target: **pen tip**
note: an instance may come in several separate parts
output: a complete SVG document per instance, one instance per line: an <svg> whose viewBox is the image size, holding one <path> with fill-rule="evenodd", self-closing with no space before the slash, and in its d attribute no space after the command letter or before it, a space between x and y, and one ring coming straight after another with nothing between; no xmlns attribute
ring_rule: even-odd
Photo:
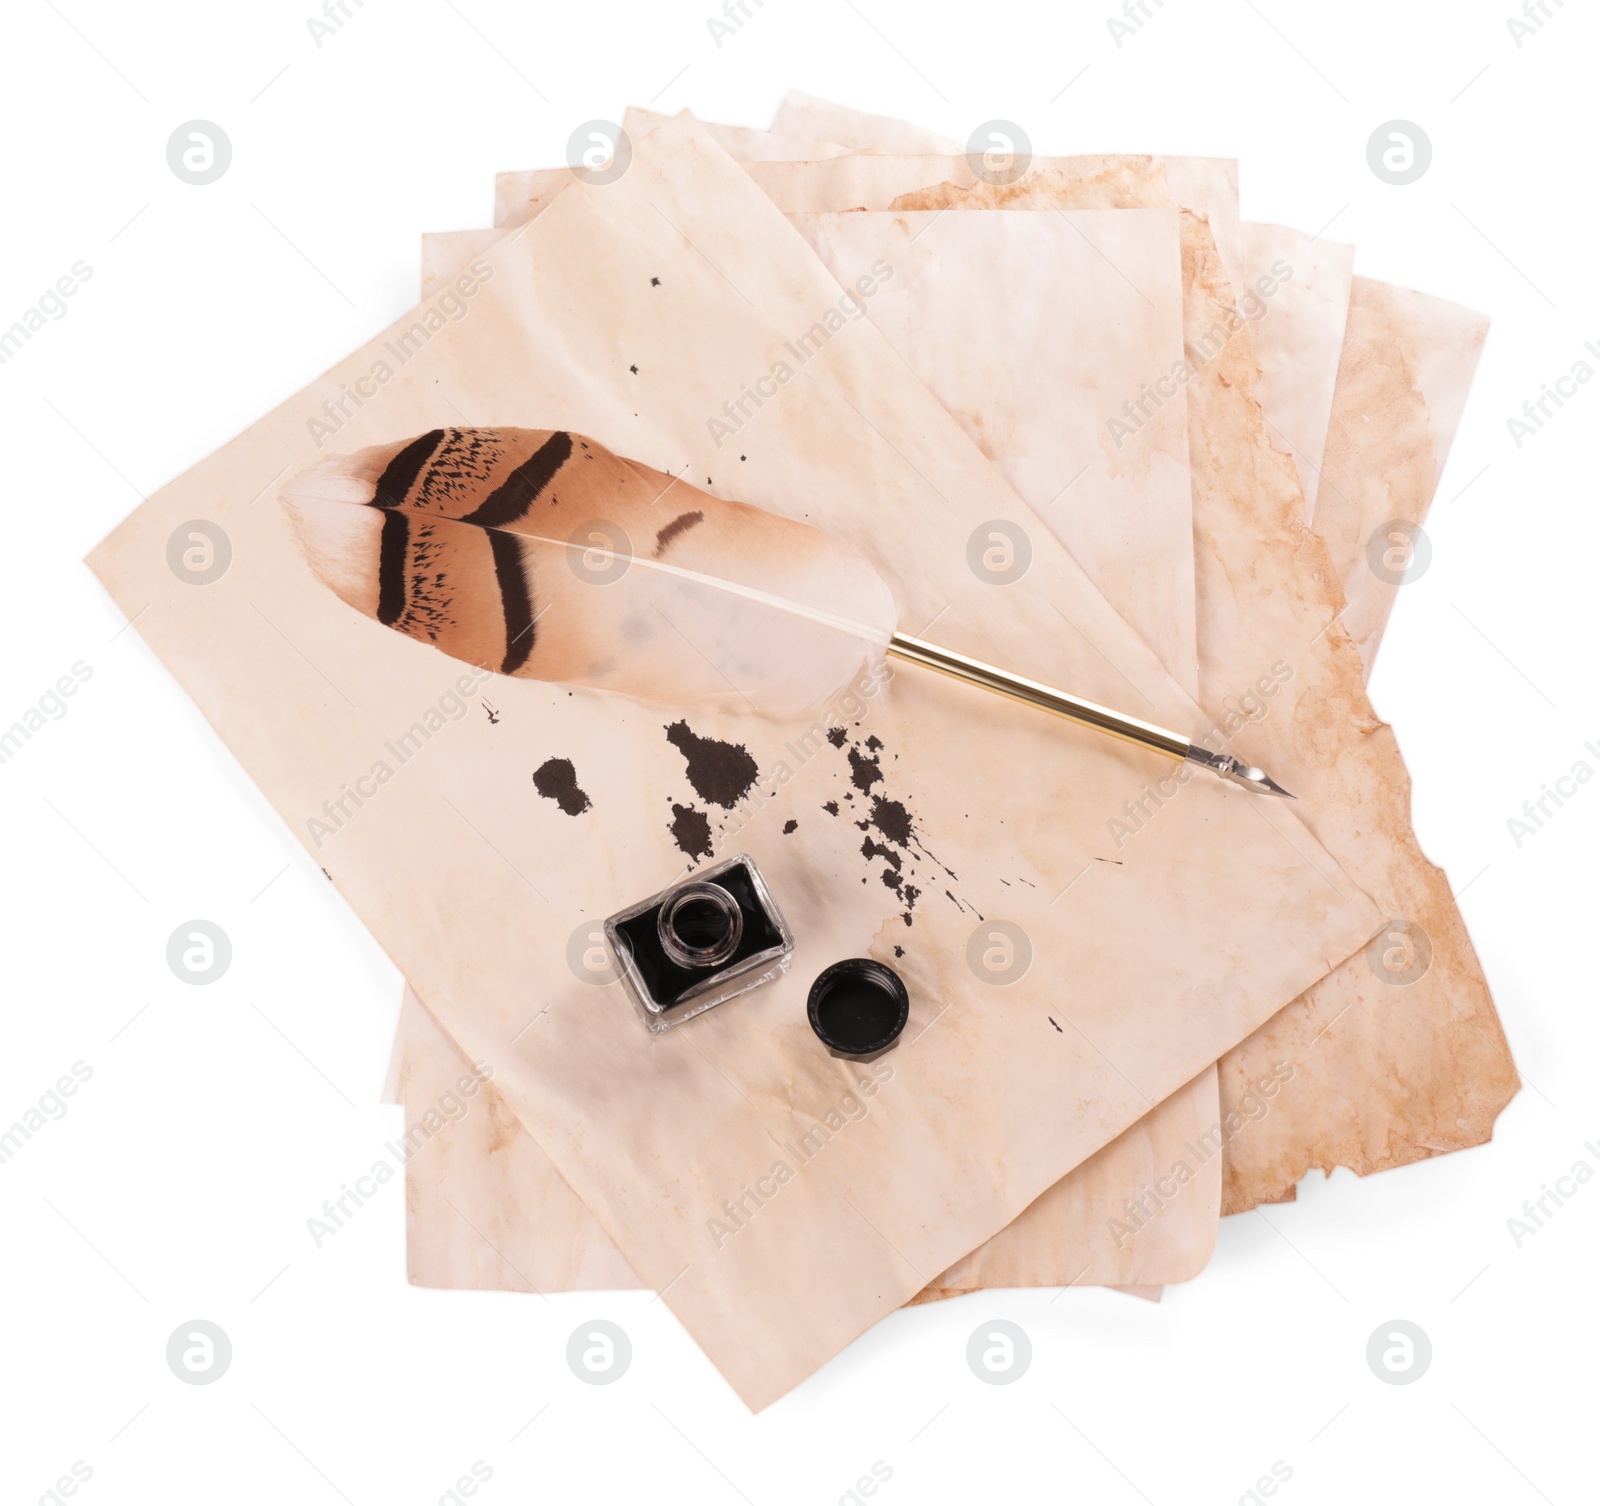
<svg viewBox="0 0 1600 1506"><path fill-rule="evenodd" d="M1188 759L1211 769L1221 777L1255 792L1290 799L1298 798L1274 781L1263 769L1248 765L1230 755L1214 753L1192 744L1187 755Z"/></svg>

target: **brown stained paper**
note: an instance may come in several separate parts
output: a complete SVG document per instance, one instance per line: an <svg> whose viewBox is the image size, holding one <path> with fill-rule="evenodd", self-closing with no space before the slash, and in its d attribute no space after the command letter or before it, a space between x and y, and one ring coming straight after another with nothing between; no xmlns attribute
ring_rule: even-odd
<svg viewBox="0 0 1600 1506"><path fill-rule="evenodd" d="M1336 577L1343 583L1348 605L1342 620L1370 672L1399 585L1390 565L1410 563L1407 533L1384 525L1420 525L1427 513L1457 429L1489 324L1482 315L1428 295L1357 277L1353 284L1314 522L1329 548ZM1386 573L1372 569L1371 549Z"/></svg>
<svg viewBox="0 0 1600 1506"><path fill-rule="evenodd" d="M773 132L816 137L837 142L857 152L896 154L934 153L946 155L962 151L961 145L913 124L892 118L851 109L790 89L777 111L772 126Z"/></svg>
<svg viewBox="0 0 1600 1506"><path fill-rule="evenodd" d="M1151 210L1123 216L1113 226L1104 213L1073 217L965 215L950 218L935 236L917 233L929 216L844 216L843 233L889 236L855 250L863 267L882 254L900 268L900 286L919 290L900 326L928 328L936 315L990 326L985 312L960 295L966 283L986 283L1002 293L1021 285L1046 287L1052 302L1029 301L1030 328L1071 364L1061 371L1019 359L992 369L974 364L989 339L969 343L963 369L974 393L999 384L1014 370L1030 370L1030 384L1000 419L968 431L1030 457L1054 479L1034 498L1041 509L1090 462L1101 467L1105 416L1089 404L1085 430L1073 431L1065 405L1049 396L1099 388L1114 413L1119 393L1136 393L1145 374L1181 358L1180 261L1172 212ZM1160 1282L1187 1279L1203 1267L1214 1241L1221 1163L1186 1148L1215 1131L1219 1117L1212 1069L1169 1101L1003 1231L991 1278L987 1253L968 1256L929 1290L947 1296L983 1284L1036 1285L1141 1278ZM479 1214L460 1217L429 1192L445 1184L419 1170L411 1196L414 1280L447 1285L467 1268L494 1285L556 1258L546 1245L555 1236L529 1224L526 1244L508 1243L513 1231L504 1229L484 1248ZM1180 404L1168 410L1170 424L1152 424L1126 450L1131 505L1152 489L1150 468L1174 460L1168 505L1181 507L1176 559L1184 577L1170 588L1187 603L1192 578L1185 421ZM426 296L444 285L497 230L425 237ZM489 1190L474 1186L464 1158L451 1165L458 1199L475 1198L488 1218ZM1001 267L994 255L1007 247L995 232L1025 233L1024 254L1043 261ZM923 351L911 364L925 379L957 363ZM1145 1218L1159 1205L1161 1218L1136 1232L1124 1205L1143 1197ZM1136 535L1161 567L1163 532L1147 523ZM873 295L870 316L881 326L885 304L898 290L893 280ZM826 256L840 282L852 282L851 265ZM802 217L813 241L824 231L817 219ZM1109 246L1124 271L1120 272L1100 253ZM428 1100L411 1095L407 1106L420 1111ZM968 405L941 394L954 412ZM1124 279L1134 271L1145 295ZM1036 415L1051 421L1028 431ZM1003 333L1003 351L1016 343ZM1072 489L1093 489L1081 478Z"/></svg>
<svg viewBox="0 0 1600 1506"><path fill-rule="evenodd" d="M875 267L892 269L867 302L867 316L1080 563L1117 610L1145 639L1187 691L1195 686L1194 571L1185 410L1181 400L1135 410L1153 374L1183 361L1181 271L1176 212L1170 208L1037 214L913 212L790 215L790 221L844 287Z"/></svg>
<svg viewBox="0 0 1600 1506"><path fill-rule="evenodd" d="M730 156L739 162L813 160L849 154L852 148L809 135L703 122L704 128ZM630 138L642 137L672 117L631 105L624 112L622 126Z"/></svg>
<svg viewBox="0 0 1600 1506"><path fill-rule="evenodd" d="M1353 761L1345 773L1367 779L1366 807L1386 810L1373 869L1387 881L1392 918L1410 917L1445 949L1418 983L1388 983L1386 958L1413 966L1411 933L1388 930L1374 942L1373 958L1384 971L1357 972L1355 959L1223 1065L1226 1120L1249 1131L1228 1142L1228 1211L1292 1195L1293 1184L1313 1165L1346 1164L1363 1173L1483 1141L1518 1084L1485 983L1442 874L1425 861L1409 825L1409 781L1388 728L1376 722L1363 695L1350 686L1357 725L1371 717L1369 759ZM1335 568L1348 583L1365 681L1394 587L1363 577L1365 544L1396 496L1392 517L1419 520L1433 491L1461 412L1483 330L1481 318L1435 300L1355 279L1327 448L1325 495ZM1213 497L1245 484L1257 439L1246 404L1209 404L1197 414L1194 392L1230 394L1223 363L1201 359L1202 382L1191 384L1190 425L1222 424L1209 451L1215 473L1234 472ZM1246 616L1229 547L1260 534L1255 520L1218 518L1211 559L1202 561L1201 635ZM1255 1132L1276 1073L1328 1045L1338 1010L1358 1000L1363 1007L1346 1020L1345 1076L1323 1065L1318 1076L1303 1075L1296 1112L1271 1115L1272 1129ZM1217 346L1217 317L1233 300L1231 280L1212 247L1209 289L1193 281L1186 302L1195 354L1203 357ZM1004 187L941 188L897 198L896 208L941 207L1006 193L1012 203L1046 204L1055 186L1042 177ZM1279 384L1265 392L1278 420L1316 431L1321 397L1290 397ZM1416 989L1423 1009L1390 1039L1382 1022L1388 996L1404 986ZM1206 701L1248 690L1251 671L1241 643L1227 662L1237 689L1214 671ZM1286 304L1326 355L1334 311L1317 321L1314 296ZM854 159L842 158L822 167L837 183ZM767 181L788 186L799 170L783 165ZM1314 262L1305 272L1314 292L1326 280ZM1291 533L1282 538L1286 561L1301 546ZM1191 240L1202 236L1199 220L1185 220ZM1270 636L1258 621L1256 655ZM1460 988L1465 1002L1453 1012L1451 989ZM1377 420L1380 408L1408 417ZM1350 1047L1347 1035L1360 1032L1367 1038ZM1239 340L1224 343L1239 360ZM1338 484L1347 464L1351 484Z"/></svg>
<svg viewBox="0 0 1600 1506"><path fill-rule="evenodd" d="M1082 1191L1070 1176L996 1237L994 1250L976 1251L923 1295L947 1296L985 1284L980 1275L992 1257L1003 1282L1043 1285L1125 1280L1133 1273L1151 1283L1188 1279L1203 1268L1215 1241L1215 1207L1220 1197L1219 1120L1208 1071L1197 1080L1204 1091L1177 1095L1154 1108L1143 1131L1097 1156L1093 1172L1103 1190L1094 1216L1067 1223L1082 1208ZM1101 157L1041 162L1022 184L1001 187L978 182L965 158L906 161L882 156L791 169L753 165L751 171L777 201L835 207L856 202L910 208L921 198L930 209L956 203L971 209L996 204L1062 209L1153 206L1170 204L1163 165L1157 158ZM1202 160L1187 165L1184 175L1192 199L1225 234L1237 224L1236 173L1231 163ZM1137 540L1154 569L1161 570L1163 549L1191 556L1187 519L1182 537ZM1182 1167L1182 1197L1154 1186L1147 1161L1170 1174ZM905 193L908 185L926 183L937 175L951 179L922 195Z"/></svg>
<svg viewBox="0 0 1600 1506"><path fill-rule="evenodd" d="M790 90L774 118L774 131L805 132L848 146L861 153L909 156L920 154L948 157L964 149L958 144L915 125L861 111ZM1242 285L1239 240L1237 163L1230 159L1165 157L1166 179L1174 203L1202 214L1209 222L1234 286ZM944 181L965 187L957 177L942 173L922 181L928 184ZM1037 168L1046 164L1036 158L1030 166ZM1037 207L1064 207L1055 202ZM926 204L919 207L938 208L939 204ZM1096 207L1081 202L1077 207ZM843 207L833 203L822 208Z"/></svg>
<svg viewBox="0 0 1600 1506"><path fill-rule="evenodd" d="M1336 464L1350 477L1337 504L1358 496L1368 503L1368 516L1333 505L1319 521L1319 532L1334 532L1342 516L1353 520L1332 547L1361 541L1388 513L1387 497L1396 495L1395 516L1420 523L1452 438L1482 341L1484 321L1451 305L1358 278L1347 359L1349 370L1341 389L1340 439L1331 441ZM1328 424L1350 283L1350 251L1279 226L1242 226L1245 298L1252 287L1269 312L1254 328L1263 373L1254 392L1276 445L1291 450L1311 508ZM974 1256L962 1260L917 1299L972 1288L981 1256L989 1258L992 1284L1036 1284L1071 1279L1058 1258L1071 1247L1055 1219L1041 1261L1020 1269L1013 1252L1032 1225L1044 1223L1052 1197L1075 1198L1081 1178L1113 1161L1125 1139L1174 1123L1179 1094L1053 1190ZM1383 622L1394 592L1373 572L1360 568L1359 548L1345 549L1346 620ZM1184 1148L1217 1123L1215 1105L1202 1110L1192 1136L1169 1136L1170 1144L1151 1157L1144 1185L1188 1154ZM1049 191L1036 175L1021 184L983 192L1015 202L1048 202ZM1135 1184L1131 1182L1075 1221L1078 1228L1099 1226ZM1180 1249L1159 1251L1156 1263L1169 1280L1184 1278L1189 1257ZM1173 1233L1177 1215L1164 1208L1160 1222L1140 1231L1141 1252L1149 1257L1154 1236ZM462 241L445 252L446 274L479 247ZM1164 202L1158 169L1144 178L1151 202ZM1395 475L1422 478L1408 489L1392 491L1382 482ZM1075 1268L1081 1281L1110 1280L1108 1271ZM1271 271L1281 259L1293 268L1287 283ZM451 1215L460 1242L476 1238ZM1226 208L1211 213L1213 225L1228 223ZM470 1174L462 1167L458 1196L465 1196ZM1136 198L1139 192L1122 183L1115 192ZM1403 423L1384 422L1391 413L1407 415ZM476 232L483 244L500 232ZM935 169L918 166L913 178ZM1379 444L1358 444L1381 435Z"/></svg>
<svg viewBox="0 0 1600 1506"><path fill-rule="evenodd" d="M515 1116L491 1080L469 1097L461 1089L475 1081L472 1065L412 991L407 988L396 1040L396 1078L385 1100L404 1106L408 1144L415 1147L406 1163L407 1267L410 1281L426 1287L541 1292L640 1288L643 1284L599 1223ZM1221 1195L1216 1071L1213 1066L1052 1187L1007 1227L956 1263L910 1300L915 1304L997 1287L1110 1284L1157 1301L1162 1284L1189 1279L1203 1269L1214 1245ZM1158 1283L1128 1286L1114 1278L1150 1273ZM1112 1219L1133 1230L1131 1217L1146 1218L1159 1212L1134 1233L1111 1230ZM1126 1205L1143 1196L1145 1213L1130 1215Z"/></svg>
<svg viewBox="0 0 1600 1506"><path fill-rule="evenodd" d="M1220 1187L1219 1118L1212 1071L1205 1072L1191 1090L1158 1105L1142 1126L1039 1201L997 1237L998 1250L974 1252L923 1295L948 1296L986 1284L1049 1285L1139 1279L1152 1284L1188 1279L1202 1269L1214 1244ZM1168 203L1161 166L1152 159L1073 159L1045 170L1054 204ZM1076 273L1112 302L1144 297L1067 218L1027 217L1012 222L1065 240L1067 261L1084 260ZM1135 394L1142 374L1168 368L1180 353L1125 340L1109 352L1102 337L1066 387L1108 385L1119 364L1134 363L1121 386ZM1171 557L1187 575L1192 569L1186 473L1181 477L1183 513L1178 531L1132 533L1130 540L1157 574ZM427 238L441 272L468 255L481 231ZM1184 440L1155 423L1129 447L1126 459L1149 454L1156 438L1181 452ZM967 164L943 162L915 165L890 182L921 182L930 171L963 172ZM1012 425L1000 425L977 437L1007 443ZM1045 424L1038 447L1048 459L1056 428ZM1181 403L1164 410L1177 431L1183 428ZM1034 383L1033 402L1049 410L1048 389ZM1098 1189L1093 1216L1084 1216L1086 1188ZM1236 205L1219 211L1223 224L1237 223ZM1234 175L1226 170L1215 177L1224 193ZM993 1281L981 1278L992 1255L997 1273ZM981 184L976 191L986 196L1006 193ZM935 360L922 369L924 377L942 365ZM1054 457L1056 466L1065 466L1067 451ZM473 1237L457 1224L457 1240ZM895 168L886 158L867 165ZM1076 461L1061 474L1078 475ZM1187 600L1188 579L1177 587Z"/></svg>
<svg viewBox="0 0 1600 1506"><path fill-rule="evenodd" d="M1253 336L1261 375L1254 392L1276 446L1291 452L1305 497L1308 522L1314 515L1317 491L1351 293L1352 246L1326 242L1284 226L1250 223L1240 226L1240 270L1224 265L1243 307L1262 307L1266 312L1255 324Z"/></svg>
<svg viewBox="0 0 1600 1506"><path fill-rule="evenodd" d="M492 1078L480 1083L468 1059L409 987L403 1000L396 1054L397 1071L390 1099L406 1106L407 1261L409 1280L423 1286L541 1292L638 1288L643 1284L593 1214L560 1175L537 1141L525 1130Z"/></svg>
<svg viewBox="0 0 1600 1506"><path fill-rule="evenodd" d="M1290 1197L1306 1170L1346 1165L1363 1174L1482 1142L1519 1084L1486 984L1443 872L1426 860L1410 824L1410 782L1390 727L1377 719L1365 695L1362 657L1339 618L1346 604L1327 546L1304 525L1304 502L1291 458L1275 448L1251 394L1259 377L1247 326L1239 328L1189 384L1202 680L1206 703L1250 712L1236 742L1244 756L1263 761L1303 800L1307 823L1386 909L1390 918L1369 944L1220 1062L1224 1110L1258 1120L1226 1146L1224 1212ZM1187 319L1191 350L1201 346L1232 305L1232 292L1203 225L1186 220Z"/></svg>
<svg viewBox="0 0 1600 1506"><path fill-rule="evenodd" d="M848 319L735 449L718 447L708 420L843 296L739 168L690 121L639 142L630 171L612 184L561 194L537 220L484 255L472 281L384 334L145 504L93 556L94 567L471 1059L492 1068L495 1085L622 1250L753 1407L773 1400L993 1232L1373 934L1380 916L1288 809L1208 780L1114 862L1103 822L1152 773L1148 756L993 699L976 715L971 688L905 669L868 704L836 712L859 751L868 729L882 743L881 794L852 785L837 748L807 729L495 678L496 720L448 717L470 672L348 610L297 560L282 510L249 502L331 436L341 452L414 434L446 418L471 424L564 426L663 471L689 465L708 487L833 530L885 574L908 626L935 618L950 645L1109 702L1137 692L1163 721L1193 726L1200 715L1054 541L1036 536L1029 593L1004 602L967 567L967 541L982 522L1032 517L868 323ZM596 990L567 967L567 944L583 923L650 892L685 866L670 822L673 801L705 811L716 844L755 856L800 939L789 977L657 1039L642 1031L617 986ZM863 953L894 962L914 998L907 1044L867 1075L820 1052L804 1021L804 987L826 961ZM862 861L860 828L821 809L834 792L907 838L903 860L927 881L915 910ZM679 717L706 743L742 747L760 770L760 800L735 801L662 734ZM981 981L966 956L979 916L1020 926L1032 952L1027 972L1002 986ZM229 533L231 568L201 590L167 566L168 541L202 517ZM573 760L591 803L585 827L534 791L529 774L553 753ZM418 750L388 763L389 744L437 720ZM735 1196L748 1201L731 1235L724 1224Z"/></svg>

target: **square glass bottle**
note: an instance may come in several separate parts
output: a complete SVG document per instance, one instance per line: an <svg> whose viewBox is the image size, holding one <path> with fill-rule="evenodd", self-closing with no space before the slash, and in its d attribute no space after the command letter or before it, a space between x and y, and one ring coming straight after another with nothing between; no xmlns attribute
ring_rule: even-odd
<svg viewBox="0 0 1600 1506"><path fill-rule="evenodd" d="M794 938L751 857L740 853L606 919L603 928L630 994L642 1011L648 1030L658 1033L782 975L789 968Z"/></svg>

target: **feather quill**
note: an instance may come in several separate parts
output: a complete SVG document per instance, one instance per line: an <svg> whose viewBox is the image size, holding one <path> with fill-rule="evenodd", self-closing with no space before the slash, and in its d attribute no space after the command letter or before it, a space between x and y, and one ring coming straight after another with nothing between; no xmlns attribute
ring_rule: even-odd
<svg viewBox="0 0 1600 1506"><path fill-rule="evenodd" d="M595 442L563 431L452 428L320 461L294 477L279 494L305 558L322 581L358 612L459 659L510 675L588 686L673 705L714 705L783 717L826 705L881 656L895 627L895 607L887 585L862 555L814 528L707 492L613 454Z"/></svg>
<svg viewBox="0 0 1600 1506"><path fill-rule="evenodd" d="M896 631L896 609L889 587L862 555L819 530L742 503L720 499L568 432L503 428L450 428L320 461L297 475L279 494L302 551L316 575L348 604L383 624L459 659L509 675L580 685L672 705L725 707L784 717L823 709L886 653L1173 758L1189 760L1259 794L1288 795L1264 771L1191 742L1186 737Z"/></svg>

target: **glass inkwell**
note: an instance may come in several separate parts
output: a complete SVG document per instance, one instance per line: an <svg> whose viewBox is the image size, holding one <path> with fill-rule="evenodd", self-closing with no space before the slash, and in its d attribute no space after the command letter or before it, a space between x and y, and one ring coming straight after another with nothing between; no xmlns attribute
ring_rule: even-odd
<svg viewBox="0 0 1600 1506"><path fill-rule="evenodd" d="M752 859L742 854L726 860L606 919L603 929L626 984L650 1031L657 1034L782 975L789 967L795 940Z"/></svg>

